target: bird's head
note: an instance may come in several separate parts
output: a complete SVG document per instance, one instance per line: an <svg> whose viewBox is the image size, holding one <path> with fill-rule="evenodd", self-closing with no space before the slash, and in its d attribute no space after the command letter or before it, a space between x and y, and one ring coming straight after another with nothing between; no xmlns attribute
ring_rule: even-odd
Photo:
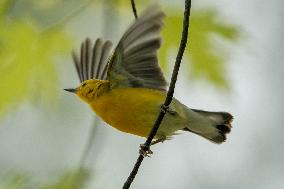
<svg viewBox="0 0 284 189"><path fill-rule="evenodd" d="M109 89L109 81L103 80L91 79L83 82L76 88L63 89L69 92L75 93L78 96L84 101L86 102L90 102L97 98L101 94L107 90Z"/></svg>

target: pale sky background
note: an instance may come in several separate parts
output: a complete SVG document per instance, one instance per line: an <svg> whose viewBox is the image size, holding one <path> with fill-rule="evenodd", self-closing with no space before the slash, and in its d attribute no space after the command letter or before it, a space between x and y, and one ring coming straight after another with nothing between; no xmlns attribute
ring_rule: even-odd
<svg viewBox="0 0 284 189"><path fill-rule="evenodd" d="M284 57L284 11L284 2L280 0L268 1L259 0L217 1L210 0L209 5L216 8L223 14L226 21L231 21L241 27L245 36L236 44L227 45L231 53L228 69L231 88L230 92L219 90L204 81L189 81L181 70L176 88L175 97L190 107L215 111L221 110L231 112L235 117L232 131L228 136L228 140L223 145L215 145L195 135L188 133L183 133L172 140L151 148L154 152L152 158L146 158L141 167L132 187L138 189L150 188L165 189L202 189L206 188L217 189L227 188L232 189L245 189L249 188L266 189L284 189L284 115L284 65L282 61ZM25 104L0 122L0 177L11 171L25 171L41 180L56 178L62 170L76 168L77 164L94 116L90 109L75 97L63 92L60 97L61 103L55 104L52 111L42 106ZM122 133L108 126L100 125L97 132L96 143L93 152L93 156L88 158L88 163L94 171L94 178L91 182L89 188L102 188L106 189L121 188L138 156L138 147L145 139ZM77 76L72 66L66 67L67 63L62 65L61 89L77 84ZM78 42L84 36L90 34L94 39L98 35L85 30L83 25L78 36ZM78 17L82 20L87 19L88 12ZM78 23L71 22L68 27L73 28L77 27ZM120 33L113 36L118 38L124 29L120 28ZM195 6L205 6L199 3ZM71 72L75 77L70 78ZM63 61L71 61L70 58ZM183 64L189 63L185 60ZM57 111L62 113L56 115Z"/></svg>

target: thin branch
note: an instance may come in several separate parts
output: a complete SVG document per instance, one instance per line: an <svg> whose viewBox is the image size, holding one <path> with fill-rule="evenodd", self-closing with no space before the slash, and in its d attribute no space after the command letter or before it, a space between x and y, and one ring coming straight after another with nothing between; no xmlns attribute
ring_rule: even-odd
<svg viewBox="0 0 284 189"><path fill-rule="evenodd" d="M82 11L89 7L94 1L95 0L90 0L84 4L80 6L75 10L65 17L53 24L49 26L48 26L41 31L41 33L46 33L53 29L58 28L62 26L71 20L75 17L79 15Z"/></svg>
<svg viewBox="0 0 284 189"><path fill-rule="evenodd" d="M87 138L87 140L84 146L83 151L80 158L79 163L79 167L77 171L75 173L73 183L73 188L71 189L79 189L80 184L79 181L81 177L81 175L85 170L86 162L91 150L94 143L95 138L95 134L98 126L100 122L97 116L96 116L93 123L90 128L89 134Z"/></svg>
<svg viewBox="0 0 284 189"><path fill-rule="evenodd" d="M179 69L182 58L187 42L189 24L189 20L191 5L191 0L185 0L185 6L183 23L183 27L182 36L178 53L176 59L174 68L171 79L170 86L168 91L167 96L159 114L149 135L146 141L143 146L142 150L147 151L149 150L151 142L156 134L159 127L161 123L172 100L175 86L177 79ZM134 166L132 171L123 186L123 189L129 189L129 188L133 181L135 177L144 158L144 156L140 154Z"/></svg>
<svg viewBox="0 0 284 189"><path fill-rule="evenodd" d="M103 23L104 23L102 29L103 38L108 39L115 39L117 36L118 32L114 32L118 27L119 26L120 16L117 8L119 5L119 0L106 0L104 1L103 2Z"/></svg>
<svg viewBox="0 0 284 189"><path fill-rule="evenodd" d="M93 123L90 129L88 137L84 147L83 152L80 158L79 164L80 168L83 168L84 164L85 163L86 163L87 158L90 153L92 147L94 143L96 131L98 126L100 123L99 119L96 115Z"/></svg>
<svg viewBox="0 0 284 189"><path fill-rule="evenodd" d="M135 0L131 0L131 4L133 13L136 20L138 17L135 3Z"/></svg>

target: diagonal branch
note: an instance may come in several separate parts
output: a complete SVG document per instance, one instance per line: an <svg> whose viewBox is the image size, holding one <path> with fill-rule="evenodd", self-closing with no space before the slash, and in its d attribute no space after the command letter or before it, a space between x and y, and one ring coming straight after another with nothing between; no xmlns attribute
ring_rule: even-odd
<svg viewBox="0 0 284 189"><path fill-rule="evenodd" d="M89 7L94 1L95 0L88 0L86 3L81 6L80 6L75 10L65 17L64 17L60 20L53 24L49 26L48 26L41 31L42 33L46 33L49 32L49 31L54 29L60 27L65 24L72 19L78 15L85 9Z"/></svg>
<svg viewBox="0 0 284 189"><path fill-rule="evenodd" d="M166 111L172 100L176 81L177 81L177 78L180 65L183 55L187 42L189 24L189 20L191 5L191 0L185 0L185 6L183 23L183 27L182 36L178 53L176 59L174 68L171 79L170 86L168 91L167 96L160 112L148 137L146 141L142 146L144 151L148 151L150 147L150 145L153 139L156 134L159 127L166 113ZM134 166L132 171L123 186L123 189L129 189L129 188L133 181L135 177L144 158L144 156L140 154ZM134 14L135 16L135 11Z"/></svg>

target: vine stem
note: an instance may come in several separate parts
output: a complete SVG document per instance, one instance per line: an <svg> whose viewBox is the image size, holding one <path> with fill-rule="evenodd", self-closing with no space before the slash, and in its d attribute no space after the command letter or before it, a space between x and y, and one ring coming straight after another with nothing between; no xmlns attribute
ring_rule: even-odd
<svg viewBox="0 0 284 189"><path fill-rule="evenodd" d="M155 122L151 131L148 136L146 141L142 146L142 150L147 151L150 149L150 146L153 139L156 134L169 106L172 100L179 70L184 51L186 47L187 43L188 34L189 26L189 21L191 5L191 0L185 0L185 6L183 22L183 28L182 35L179 48L178 53L176 57L175 65L173 71L169 88L166 98L158 116ZM123 186L122 189L129 189L138 172L140 166L144 158L144 156L140 154L129 176ZM136 11L135 4L132 3L133 12L135 17L134 7ZM133 0L130 2L134 2Z"/></svg>
<svg viewBox="0 0 284 189"><path fill-rule="evenodd" d="M133 13L136 20L138 18L137 11L135 3L135 0L131 0L131 4Z"/></svg>

